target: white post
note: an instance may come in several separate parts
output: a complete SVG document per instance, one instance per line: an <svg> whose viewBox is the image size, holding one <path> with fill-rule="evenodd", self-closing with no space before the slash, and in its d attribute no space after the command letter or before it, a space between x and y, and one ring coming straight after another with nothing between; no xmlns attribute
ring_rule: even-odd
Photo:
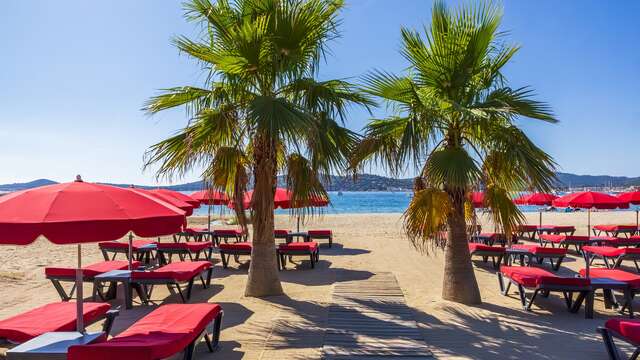
<svg viewBox="0 0 640 360"><path fill-rule="evenodd" d="M83 277L82 273L81 252L81 245L79 242L77 245L77 258L76 281L76 290L77 298L76 303L77 307L77 311L76 328L79 333L84 333L83 312Z"/></svg>
<svg viewBox="0 0 640 360"><path fill-rule="evenodd" d="M128 244L128 270L130 271L134 270L132 268L132 246L133 236L132 232L129 233Z"/></svg>

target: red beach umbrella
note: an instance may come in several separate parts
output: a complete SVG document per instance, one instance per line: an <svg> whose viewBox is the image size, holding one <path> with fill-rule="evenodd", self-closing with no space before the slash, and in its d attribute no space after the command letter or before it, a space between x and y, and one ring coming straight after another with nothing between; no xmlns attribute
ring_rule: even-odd
<svg viewBox="0 0 640 360"><path fill-rule="evenodd" d="M141 193L158 199L167 203L184 211L186 216L191 216L193 212L194 206L188 203L171 196L162 193L154 192L153 191L140 188L130 187L129 189L135 192Z"/></svg>
<svg viewBox="0 0 640 360"><path fill-rule="evenodd" d="M599 192L586 191L584 192L578 192L566 195L553 200L552 205L558 207L570 207L588 209L588 236L591 232L590 221L590 213L591 209L615 209L619 208L622 209L629 207L629 202L620 199L614 196Z"/></svg>
<svg viewBox="0 0 640 360"><path fill-rule="evenodd" d="M558 196L552 194L542 193L530 193L532 194L523 195L515 199L514 198L514 203L520 205L548 206L552 204L552 201L558 198ZM539 213L539 225L542 226L542 210Z"/></svg>
<svg viewBox="0 0 640 360"><path fill-rule="evenodd" d="M296 203L293 199L293 193L287 189L283 188L276 188L274 196L274 208L288 209L295 208L299 208L307 206L314 207L324 207L329 205L329 199L318 197L313 197L307 202L300 202ZM243 209L250 209L253 191L249 191L245 193L243 200ZM233 208L233 203L229 201L228 206ZM299 232L299 216L297 220L298 224L297 227Z"/></svg>
<svg viewBox="0 0 640 360"><path fill-rule="evenodd" d="M484 208L486 207L485 198L485 193L483 192L472 192L471 197L471 201L474 208Z"/></svg>
<svg viewBox="0 0 640 360"><path fill-rule="evenodd" d="M172 197L187 203L193 206L193 208L198 208L200 205L200 201L197 200L191 197L190 196L180 192L167 189L154 189L149 191L153 192L151 193L156 193L161 194Z"/></svg>
<svg viewBox="0 0 640 360"><path fill-rule="evenodd" d="M79 176L75 182L57 184L16 192L0 197L0 244L17 245L26 245L32 243L41 235L56 244L77 244L78 258L78 267L76 271L77 309L77 331L83 332L81 243L117 240L130 232L129 241L133 237L132 233L142 237L153 237L171 234L179 231L184 221L184 212L156 198L124 188L83 182Z"/></svg>
<svg viewBox="0 0 640 360"><path fill-rule="evenodd" d="M635 191L631 192L628 192L618 195L618 198L629 203L629 204L640 205L640 191ZM640 210L636 209L636 227L640 229L639 219L638 215Z"/></svg>
<svg viewBox="0 0 640 360"><path fill-rule="evenodd" d="M211 205L224 205L228 204L230 200L226 194L218 191L212 190L203 190L201 191L195 192L190 195L190 198L197 201L201 204L205 204L208 205L208 219L207 228L210 232L211 222Z"/></svg>

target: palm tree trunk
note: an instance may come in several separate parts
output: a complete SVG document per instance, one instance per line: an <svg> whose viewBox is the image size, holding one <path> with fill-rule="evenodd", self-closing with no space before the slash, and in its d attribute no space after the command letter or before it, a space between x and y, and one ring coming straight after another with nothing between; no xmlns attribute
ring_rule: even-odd
<svg viewBox="0 0 640 360"><path fill-rule="evenodd" d="M466 231L466 223L464 213L464 192L459 192L452 195L450 192L450 199L453 206L452 213L448 220L448 224L447 242L445 248L445 262L443 290L442 295L443 299L465 304L479 304L482 302L473 267L468 247L468 241Z"/></svg>
<svg viewBox="0 0 640 360"><path fill-rule="evenodd" d="M258 135L254 140L253 154L254 158L254 190L252 199L253 247L247 283L245 291L245 296L257 297L283 294L282 287L278 275L274 235L274 198L277 172L276 163L276 145L264 135Z"/></svg>

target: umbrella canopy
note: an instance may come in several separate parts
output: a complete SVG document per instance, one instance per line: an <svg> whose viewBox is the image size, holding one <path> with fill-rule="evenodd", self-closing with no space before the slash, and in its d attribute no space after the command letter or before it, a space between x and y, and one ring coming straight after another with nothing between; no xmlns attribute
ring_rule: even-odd
<svg viewBox="0 0 640 360"><path fill-rule="evenodd" d="M636 205L640 205L640 191L632 191L634 192L629 192L623 193L617 196L620 200Z"/></svg>
<svg viewBox="0 0 640 360"><path fill-rule="evenodd" d="M197 208L200 207L200 201L197 200L191 197L190 196L180 192L167 189L154 189L149 191L153 192L151 193L163 194L163 195L172 197L192 205L193 208Z"/></svg>
<svg viewBox="0 0 640 360"><path fill-rule="evenodd" d="M228 196L222 192L210 190L203 190L201 191L195 192L190 195L192 199L197 201L202 204L211 205L224 205L228 204L229 200Z"/></svg>
<svg viewBox="0 0 640 360"><path fill-rule="evenodd" d="M286 189L277 187L274 196L274 208L288 209L308 206L315 207L321 207L328 206L330 200L318 197L313 197L307 202L301 202L303 201L295 202L293 199L293 193ZM253 191L249 191L245 193L243 200L243 208L248 209L251 203ZM229 202L228 206L233 208L233 203Z"/></svg>
<svg viewBox="0 0 640 360"><path fill-rule="evenodd" d="M471 201L474 208L484 208L486 207L485 198L485 193L483 192L473 192L471 195Z"/></svg>
<svg viewBox="0 0 640 360"><path fill-rule="evenodd" d="M26 245L32 243L41 235L56 244L69 244L115 240L121 238L131 231L140 237L153 237L171 234L179 231L184 221L185 212L155 197L128 189L105 185L76 181L69 183L57 184L16 192L0 197L0 244Z"/></svg>
<svg viewBox="0 0 640 360"><path fill-rule="evenodd" d="M577 192L560 197L552 201L553 206L562 207L569 207L589 209L595 208L596 209L608 209L627 208L629 207L629 203L614 196L599 192L586 191L584 192Z"/></svg>
<svg viewBox="0 0 640 360"><path fill-rule="evenodd" d="M546 206L551 205L552 201L558 198L556 195L544 193L530 193L532 194L523 195L515 199L513 202L519 205L525 205Z"/></svg>
<svg viewBox="0 0 640 360"><path fill-rule="evenodd" d="M185 212L185 216L191 216L193 213L194 206L186 202L166 194L143 189L139 188L130 187L129 189L135 192L141 193L156 198L169 204L180 209Z"/></svg>
<svg viewBox="0 0 640 360"><path fill-rule="evenodd" d="M179 231L185 220L184 211L152 196L124 188L83 182L78 175L76 182L51 185L15 192L0 198L0 244L25 245L32 243L40 236L44 236L50 241L57 244L77 244L77 258L76 281L77 301L76 330L84 333L82 295L81 243L116 240L131 232L143 237L168 235ZM131 243L132 237L131 233L128 239Z"/></svg>

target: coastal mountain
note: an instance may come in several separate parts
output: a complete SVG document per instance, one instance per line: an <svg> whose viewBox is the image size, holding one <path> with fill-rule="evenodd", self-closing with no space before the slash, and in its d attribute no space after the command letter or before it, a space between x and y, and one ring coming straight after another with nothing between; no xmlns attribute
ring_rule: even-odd
<svg viewBox="0 0 640 360"><path fill-rule="evenodd" d="M328 191L394 191L411 190L413 181L413 178L400 179L368 174L358 175L355 181L350 177L331 176L331 182L328 186ZM600 176L586 175L579 175L567 173L556 173L558 181L556 185L559 188L594 187L617 187L640 186L640 177L630 177L599 175ZM8 192L22 190L45 185L57 183L47 179L39 179L29 182L0 185L0 192ZM202 189L203 185L202 181L188 183L161 187L168 189L179 191L197 191ZM278 177L278 186L284 186L285 182L284 177ZM133 185L142 188L155 188L155 186ZM121 187L127 187L131 184L110 184Z"/></svg>

